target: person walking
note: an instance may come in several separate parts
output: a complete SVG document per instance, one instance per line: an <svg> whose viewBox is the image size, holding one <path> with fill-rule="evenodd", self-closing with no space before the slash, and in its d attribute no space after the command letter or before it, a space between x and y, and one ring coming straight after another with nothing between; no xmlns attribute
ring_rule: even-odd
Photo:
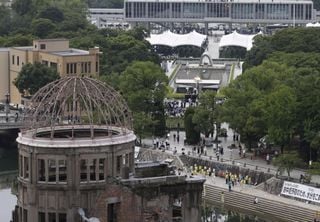
<svg viewBox="0 0 320 222"><path fill-rule="evenodd" d="M270 164L270 157L268 153L266 156L266 160L268 165Z"/></svg>

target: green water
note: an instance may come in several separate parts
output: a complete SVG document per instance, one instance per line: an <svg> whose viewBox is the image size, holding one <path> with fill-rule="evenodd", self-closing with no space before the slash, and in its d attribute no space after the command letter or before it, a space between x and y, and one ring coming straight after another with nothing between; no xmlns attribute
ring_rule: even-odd
<svg viewBox="0 0 320 222"><path fill-rule="evenodd" d="M202 207L201 218L201 222L271 222L271 220L259 218L258 216L251 214L246 213L235 209L229 209L220 205L212 203L204 203Z"/></svg>

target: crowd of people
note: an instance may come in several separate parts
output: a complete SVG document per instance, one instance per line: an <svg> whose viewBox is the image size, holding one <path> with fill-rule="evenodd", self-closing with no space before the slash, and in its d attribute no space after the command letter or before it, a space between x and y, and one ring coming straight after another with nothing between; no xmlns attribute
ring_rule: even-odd
<svg viewBox="0 0 320 222"><path fill-rule="evenodd" d="M248 175L242 175L240 172L240 174L228 172L228 171L220 173L217 174L215 168L194 164L193 166L190 166L190 169L191 175L201 175L210 177L215 178L216 176L220 176L225 178L226 185L228 185L229 189L229 191L231 191L233 187L239 185L242 187L246 184L247 185L257 185L253 183L252 178Z"/></svg>
<svg viewBox="0 0 320 222"><path fill-rule="evenodd" d="M224 174L226 183L228 186L230 192L234 186L239 185L242 187L245 184L249 185L253 185L251 177L247 175L237 174L236 173L234 174L230 172L226 171L225 176ZM255 183L254 185L256 185Z"/></svg>
<svg viewBox="0 0 320 222"><path fill-rule="evenodd" d="M184 115L185 109L185 103L181 102L183 101L174 100L172 101L165 101L165 113L167 116L174 117L182 117Z"/></svg>

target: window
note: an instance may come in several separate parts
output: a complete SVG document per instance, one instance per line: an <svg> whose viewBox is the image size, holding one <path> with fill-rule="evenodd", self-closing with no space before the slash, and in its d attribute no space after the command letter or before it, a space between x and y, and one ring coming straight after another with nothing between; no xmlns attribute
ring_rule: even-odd
<svg viewBox="0 0 320 222"><path fill-rule="evenodd" d="M69 74L70 72L70 64L68 62L67 65L66 70L67 68L66 73Z"/></svg>
<svg viewBox="0 0 320 222"><path fill-rule="evenodd" d="M43 212L38 212L38 222L46 222L45 217L45 213Z"/></svg>
<svg viewBox="0 0 320 222"><path fill-rule="evenodd" d="M45 50L46 48L46 44L40 44L40 49Z"/></svg>
<svg viewBox="0 0 320 222"><path fill-rule="evenodd" d="M81 73L91 73L91 62L82 62L81 65Z"/></svg>
<svg viewBox="0 0 320 222"><path fill-rule="evenodd" d="M23 222L28 222L28 211L25 209L23 209Z"/></svg>
<svg viewBox="0 0 320 222"><path fill-rule="evenodd" d="M59 217L58 222L67 222L66 215L65 213L59 213L58 215Z"/></svg>
<svg viewBox="0 0 320 222"><path fill-rule="evenodd" d="M50 67L57 71L57 63L51 62L50 65Z"/></svg>
<svg viewBox="0 0 320 222"><path fill-rule="evenodd" d="M91 159L90 162L90 181L96 181L96 164L97 160L95 159Z"/></svg>
<svg viewBox="0 0 320 222"><path fill-rule="evenodd" d="M115 222L117 221L116 208L116 204L112 203L113 204L108 204L107 211L108 217L107 215L108 220L106 221L111 222Z"/></svg>
<svg viewBox="0 0 320 222"><path fill-rule="evenodd" d="M23 178L24 178L28 179L29 177L29 161L28 163L29 159L30 158L24 157L24 162L23 160L24 164L23 170L24 168Z"/></svg>
<svg viewBox="0 0 320 222"><path fill-rule="evenodd" d="M87 181L87 161L86 159L82 159L81 161L80 159L80 181Z"/></svg>
<svg viewBox="0 0 320 222"><path fill-rule="evenodd" d="M48 215L48 222L56 222L56 213L53 213L49 212Z"/></svg>
<svg viewBox="0 0 320 222"><path fill-rule="evenodd" d="M67 178L67 164L66 160L60 160L58 161L59 167L59 181L62 182L66 182Z"/></svg>
<svg viewBox="0 0 320 222"><path fill-rule="evenodd" d="M17 64L19 67L20 63L20 59L18 55L17 57Z"/></svg>
<svg viewBox="0 0 320 222"><path fill-rule="evenodd" d="M16 56L12 55L12 63L14 66L15 62L15 57Z"/></svg>
<svg viewBox="0 0 320 222"><path fill-rule="evenodd" d="M46 181L45 172L45 160L43 159L38 159L38 181Z"/></svg>
<svg viewBox="0 0 320 222"><path fill-rule="evenodd" d="M19 176L22 177L23 177L23 156L21 155L19 155Z"/></svg>
<svg viewBox="0 0 320 222"><path fill-rule="evenodd" d="M121 165L122 156L120 155L121 156L117 156L116 167L117 173L120 173Z"/></svg>
<svg viewBox="0 0 320 222"><path fill-rule="evenodd" d="M88 62L88 73L91 73L91 62Z"/></svg>
<svg viewBox="0 0 320 222"><path fill-rule="evenodd" d="M69 74L76 74L77 72L77 63L67 63L67 67L65 68L67 68L66 73Z"/></svg>
<svg viewBox="0 0 320 222"><path fill-rule="evenodd" d="M56 182L56 160L50 159L48 161L48 181L51 182Z"/></svg>
<svg viewBox="0 0 320 222"><path fill-rule="evenodd" d="M104 180L104 173L105 159L103 158L104 159L99 159L99 180Z"/></svg>

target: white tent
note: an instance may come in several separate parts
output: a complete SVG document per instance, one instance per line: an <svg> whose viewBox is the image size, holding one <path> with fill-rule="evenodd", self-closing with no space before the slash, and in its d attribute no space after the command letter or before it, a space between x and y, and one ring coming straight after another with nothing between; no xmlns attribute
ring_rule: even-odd
<svg viewBox="0 0 320 222"><path fill-rule="evenodd" d="M172 47L175 47L185 45L191 45L199 47L201 47L203 42L206 40L207 36L196 32L196 31L186 34L177 34L173 33L170 31L166 31L161 34L151 34L149 38L145 39L150 42L151 45L164 45Z"/></svg>
<svg viewBox="0 0 320 222"><path fill-rule="evenodd" d="M314 23L310 23L306 24L306 27L320 27L320 23L318 22Z"/></svg>
<svg viewBox="0 0 320 222"><path fill-rule="evenodd" d="M256 35L261 34L263 33L261 32L260 32L257 34L252 35L248 35L240 34L235 31L230 34L222 36L222 37L219 44L219 49L220 47L231 46L238 46L246 48L248 52L252 47L253 45L253 39Z"/></svg>

